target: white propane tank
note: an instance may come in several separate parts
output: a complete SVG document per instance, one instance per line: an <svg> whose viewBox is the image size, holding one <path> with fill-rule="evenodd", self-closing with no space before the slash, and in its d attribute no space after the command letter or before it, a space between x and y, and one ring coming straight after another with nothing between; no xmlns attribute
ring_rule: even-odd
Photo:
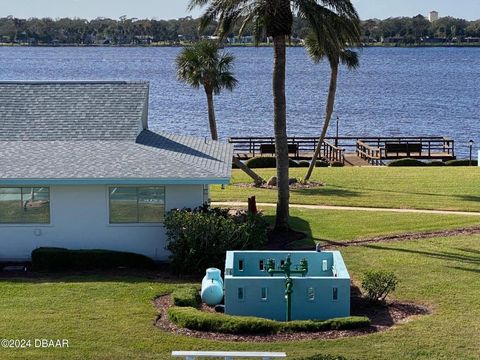
<svg viewBox="0 0 480 360"><path fill-rule="evenodd" d="M202 302L210 306L218 305L222 303L224 295L223 286L223 281L221 277L221 270L214 268L210 268L206 270L206 274L202 281L201 296Z"/></svg>

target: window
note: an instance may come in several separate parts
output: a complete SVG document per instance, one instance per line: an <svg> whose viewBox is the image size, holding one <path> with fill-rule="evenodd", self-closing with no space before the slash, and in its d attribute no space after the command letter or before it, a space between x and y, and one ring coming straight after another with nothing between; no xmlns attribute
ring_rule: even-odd
<svg viewBox="0 0 480 360"><path fill-rule="evenodd" d="M48 187L23 187L7 188L0 188L0 223L5 224L50 224L50 191Z"/></svg>
<svg viewBox="0 0 480 360"><path fill-rule="evenodd" d="M265 262L264 260L260 260L259 263L259 270L261 271L265 271Z"/></svg>
<svg viewBox="0 0 480 360"><path fill-rule="evenodd" d="M237 293L237 297L239 301L243 301L245 297L244 288L238 288Z"/></svg>
<svg viewBox="0 0 480 360"><path fill-rule="evenodd" d="M109 189L110 207L110 223L114 224L135 223L159 223L163 222L165 211L165 187L112 187Z"/></svg>
<svg viewBox="0 0 480 360"><path fill-rule="evenodd" d="M333 289L332 298L333 301L337 301L338 299L338 288L334 287Z"/></svg>
<svg viewBox="0 0 480 360"><path fill-rule="evenodd" d="M264 287L262 288L261 289L261 300L263 301L267 301L268 299L268 288Z"/></svg>
<svg viewBox="0 0 480 360"><path fill-rule="evenodd" d="M238 270L242 272L244 271L244 260L239 260L238 263Z"/></svg>
<svg viewBox="0 0 480 360"><path fill-rule="evenodd" d="M307 299L310 301L314 301L315 299L315 289L313 287L309 287L307 290Z"/></svg>

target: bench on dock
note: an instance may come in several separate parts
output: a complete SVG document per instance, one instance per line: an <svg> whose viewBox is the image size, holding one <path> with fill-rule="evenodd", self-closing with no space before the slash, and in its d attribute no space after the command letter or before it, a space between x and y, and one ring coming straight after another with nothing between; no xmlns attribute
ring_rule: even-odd
<svg viewBox="0 0 480 360"><path fill-rule="evenodd" d="M232 360L235 358L260 358L264 360L269 360L279 358L287 358L286 354L282 352L240 352L218 351L172 351L172 357L182 357L186 360L195 360L198 358L212 357L217 358L222 358L226 360Z"/></svg>
<svg viewBox="0 0 480 360"><path fill-rule="evenodd" d="M417 156L421 156L422 150L422 143L414 143L406 142L402 143L394 142L385 142L385 158L389 158L392 157L396 158L401 157L410 157L413 153Z"/></svg>
<svg viewBox="0 0 480 360"><path fill-rule="evenodd" d="M260 144L260 154L263 155L267 154L271 155L275 155L276 151L276 149L275 144ZM298 154L299 148L297 144L288 144L288 153L289 155L293 154L294 156L298 156Z"/></svg>

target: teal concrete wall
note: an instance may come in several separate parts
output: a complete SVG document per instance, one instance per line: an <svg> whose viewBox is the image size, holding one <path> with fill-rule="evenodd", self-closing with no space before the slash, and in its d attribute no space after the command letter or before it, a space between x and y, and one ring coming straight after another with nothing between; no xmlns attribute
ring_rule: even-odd
<svg viewBox="0 0 480 360"><path fill-rule="evenodd" d="M285 275L280 274L272 277L266 272L268 259L274 259L277 269L287 256L291 254L292 270L304 258L308 260L309 270L305 277L295 275L291 277L293 281L292 308L292 320L323 320L336 317L350 316L350 277L341 255L338 251L320 252L303 251L297 252L288 252L234 251L227 253L224 284L225 290L225 312L232 315L255 316L282 321L286 320Z"/></svg>

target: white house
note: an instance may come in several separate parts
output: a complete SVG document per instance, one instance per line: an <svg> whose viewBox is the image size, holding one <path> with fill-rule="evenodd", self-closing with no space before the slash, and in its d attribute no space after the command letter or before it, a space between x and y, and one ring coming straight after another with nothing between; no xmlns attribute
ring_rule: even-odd
<svg viewBox="0 0 480 360"><path fill-rule="evenodd" d="M145 82L0 82L0 261L13 260L29 260L32 250L39 247L62 247L70 249L105 249L140 253L157 260L167 260L168 254L165 248L164 213L172 208L197 207L208 201L209 184L228 184L231 174L232 147L228 144L190 137L148 131L148 114L149 84Z"/></svg>

